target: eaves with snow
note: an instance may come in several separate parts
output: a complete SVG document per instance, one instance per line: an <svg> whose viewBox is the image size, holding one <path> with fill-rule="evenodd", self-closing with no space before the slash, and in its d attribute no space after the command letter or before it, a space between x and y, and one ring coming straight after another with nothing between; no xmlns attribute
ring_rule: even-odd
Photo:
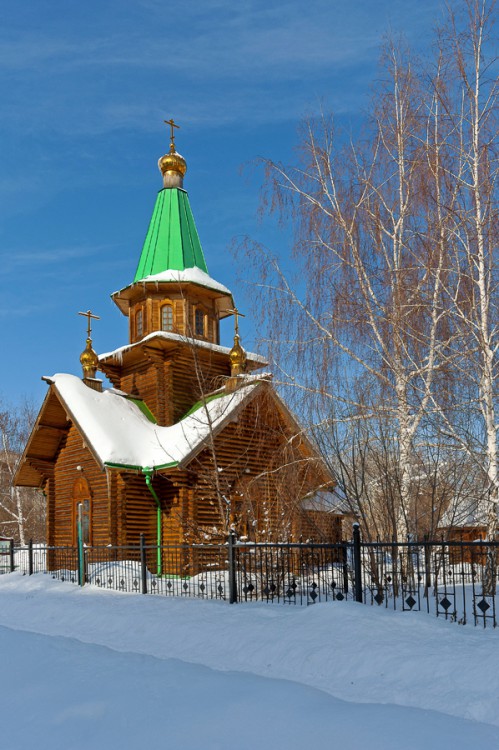
<svg viewBox="0 0 499 750"><path fill-rule="evenodd" d="M132 283L144 284L177 283L179 284L192 283L228 296L232 295L231 291L221 283L213 279L208 273L197 267L178 270L168 269L158 273L148 275ZM124 290L119 290L112 295L116 294Z"/></svg>
<svg viewBox="0 0 499 750"><path fill-rule="evenodd" d="M149 274L118 291L114 292L111 296L122 312L126 314L128 302L137 294L137 288L149 289L153 288L157 290L162 289L166 286L171 287L176 286L185 293L190 284L200 287L211 292L214 299L216 308L221 318L226 317L230 308L235 306L231 291L225 286L211 277L207 272L198 266L180 269L167 269L160 272Z"/></svg>
<svg viewBox="0 0 499 750"><path fill-rule="evenodd" d="M100 354L99 361L103 362L114 359L120 360L124 353L135 349L139 349L143 346L155 341L162 342L184 343L192 347L209 350L212 352L226 356L230 354L231 348L210 342L192 338L171 332L159 331L154 331L136 342L124 345L112 351ZM248 364L255 369L264 366L268 364L265 357L251 352L246 353Z"/></svg>
<svg viewBox="0 0 499 750"><path fill-rule="evenodd" d="M194 406L185 417L175 424L167 427L157 425L144 403L113 389L109 389L99 392L90 388L78 377L68 374L57 374L47 379L55 390L68 415L85 439L88 447L101 466L133 470L174 468L186 465L206 445L211 433L215 435L230 421L235 418L240 409L254 397L262 385L261 380L255 380L232 393L221 391L211 395Z"/></svg>

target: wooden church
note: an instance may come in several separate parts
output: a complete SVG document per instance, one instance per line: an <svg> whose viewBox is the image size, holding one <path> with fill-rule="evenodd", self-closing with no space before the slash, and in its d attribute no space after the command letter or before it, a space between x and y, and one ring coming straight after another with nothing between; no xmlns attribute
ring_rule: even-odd
<svg viewBox="0 0 499 750"><path fill-rule="evenodd" d="M90 310L86 347L80 358L84 377L61 373L47 379L48 392L17 469L15 484L43 489L47 504L47 543L52 546L75 546L79 506L85 544L89 546L136 545L142 532L150 545L163 545L224 539L231 528L243 539L262 542L312 538L318 541L337 541L341 534L341 516L329 511L310 513L305 499L333 483L319 458L273 387L269 374L257 374L266 364L262 357L243 351L238 331L238 314L230 291L209 275L183 181L187 164L175 148L173 122L170 151L158 161L164 184L158 194L133 282L111 296L121 312L129 318L129 343L99 357L92 348ZM236 330L232 349L220 345L220 321L233 314ZM96 375L100 369L114 386L106 389Z"/></svg>

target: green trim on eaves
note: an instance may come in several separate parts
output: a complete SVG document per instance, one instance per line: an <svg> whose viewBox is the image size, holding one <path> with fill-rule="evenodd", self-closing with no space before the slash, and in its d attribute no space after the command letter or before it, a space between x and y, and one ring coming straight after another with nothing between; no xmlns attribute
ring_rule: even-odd
<svg viewBox="0 0 499 750"><path fill-rule="evenodd" d="M144 467L137 465L120 464L120 463L105 462L104 466L108 468L119 469L123 469L133 471L142 472L146 469L150 469L150 467ZM179 461L173 461L173 462L165 464L152 467L152 471L155 472L163 469L172 468L178 466Z"/></svg>
<svg viewBox="0 0 499 750"><path fill-rule="evenodd" d="M221 391L220 393L216 393L208 396L203 400L198 401L183 415L179 421L181 421L194 413L199 410L202 406L211 402L212 401L227 395L227 391Z"/></svg>
<svg viewBox="0 0 499 750"><path fill-rule="evenodd" d="M126 398L135 404L151 423L158 424L156 419L144 401L138 398L136 398L127 395Z"/></svg>
<svg viewBox="0 0 499 750"><path fill-rule="evenodd" d="M208 273L207 267L189 201L188 194L181 188L163 188L158 194L134 279L134 283L147 277L168 270L177 270L181 271L190 268L197 267Z"/></svg>
<svg viewBox="0 0 499 750"><path fill-rule="evenodd" d="M204 405L209 403L214 400L228 395L228 392L224 389L220 390L220 391L207 396L204 400L201 400L197 402L181 417L180 421L191 415L200 409ZM257 385L262 382L265 382L262 380L255 380L257 379L251 381L251 385Z"/></svg>

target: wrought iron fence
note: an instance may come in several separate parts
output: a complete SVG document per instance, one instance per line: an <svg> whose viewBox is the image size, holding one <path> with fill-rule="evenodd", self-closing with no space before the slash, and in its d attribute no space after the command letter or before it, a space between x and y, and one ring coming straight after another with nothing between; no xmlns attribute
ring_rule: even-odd
<svg viewBox="0 0 499 750"><path fill-rule="evenodd" d="M476 625L497 627L496 606L497 583L496 576L498 543L442 541L437 542L385 543L361 543L361 556L362 601L369 604L407 611L423 611L463 624L472 621ZM492 582L488 573L492 572Z"/></svg>
<svg viewBox="0 0 499 750"><path fill-rule="evenodd" d="M313 604L317 602L332 600L343 601L349 596L350 589L347 544L318 544L306 543L270 544L234 544L234 573L236 594L238 601L252 601L256 600L292 604Z"/></svg>
<svg viewBox="0 0 499 750"><path fill-rule="evenodd" d="M29 544L15 549L12 558L11 569L29 575L42 572L62 581L93 585L111 590L162 595L221 599L233 602L261 601L291 604L309 604L330 600L342 601L351 595L351 572L349 568L349 544L308 544L275 543L261 544L239 543L232 534L224 544L169 545L165 546L146 545L143 538L140 545L83 547L83 557L78 549Z"/></svg>
<svg viewBox="0 0 499 750"><path fill-rule="evenodd" d="M354 526L353 540L336 544L294 543L241 543L232 533L225 544L172 545L159 547L146 544L142 536L140 545L85 547L80 554L77 548L29 544L25 547L10 548L8 557L10 570L18 570L27 575L44 572L56 579L120 591L167 596L195 597L226 600L232 603L253 601L301 605L309 605L324 601L343 601L350 599L367 604L410 612L421 611L463 624L470 622L487 627L497 625L496 607L498 543L445 541L393 543L361 541L358 527Z"/></svg>

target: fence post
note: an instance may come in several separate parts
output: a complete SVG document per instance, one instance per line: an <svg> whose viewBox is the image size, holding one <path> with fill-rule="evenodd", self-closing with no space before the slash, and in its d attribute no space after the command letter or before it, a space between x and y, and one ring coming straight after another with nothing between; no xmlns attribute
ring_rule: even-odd
<svg viewBox="0 0 499 750"><path fill-rule="evenodd" d="M28 572L30 576L33 575L33 542L31 538L28 543Z"/></svg>
<svg viewBox="0 0 499 750"><path fill-rule="evenodd" d="M360 528L358 523L353 523L353 552L354 574L355 601L361 603L363 602L362 587L362 573L361 550Z"/></svg>
<svg viewBox="0 0 499 750"><path fill-rule="evenodd" d="M10 572L14 572L15 568L14 547L14 540L10 538L9 547L10 567Z"/></svg>
<svg viewBox="0 0 499 750"><path fill-rule="evenodd" d="M141 573L141 594L147 594L147 557L146 550L145 537L143 533L141 533L140 538L140 551Z"/></svg>
<svg viewBox="0 0 499 750"><path fill-rule="evenodd" d="M342 558L343 580L343 586L346 597L349 591L348 568L348 549L346 544L342 544Z"/></svg>
<svg viewBox="0 0 499 750"><path fill-rule="evenodd" d="M228 539L228 552L229 574L229 603L237 603L238 599L236 574L235 557L235 547L236 537L235 532L231 529Z"/></svg>

